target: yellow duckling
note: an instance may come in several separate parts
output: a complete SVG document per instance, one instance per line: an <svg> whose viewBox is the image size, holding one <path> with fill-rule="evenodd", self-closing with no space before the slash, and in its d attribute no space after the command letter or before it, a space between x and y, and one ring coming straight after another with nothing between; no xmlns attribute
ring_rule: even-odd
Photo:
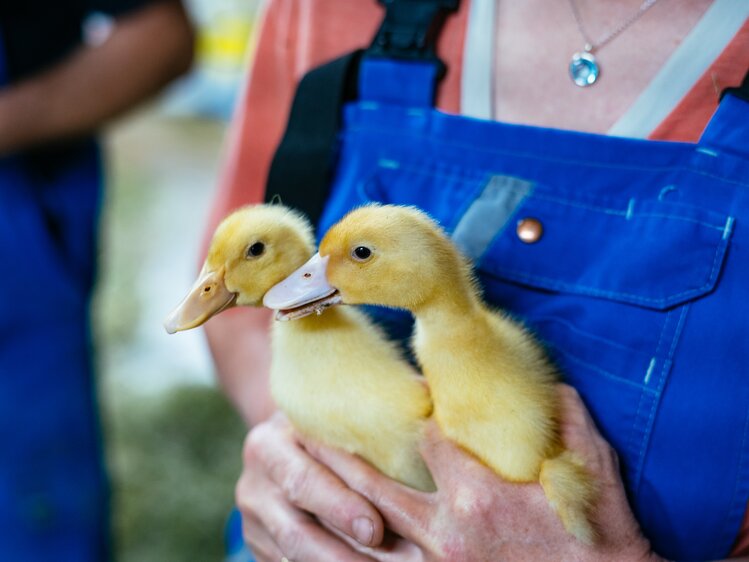
<svg viewBox="0 0 749 562"><path fill-rule="evenodd" d="M524 329L504 315L489 309L481 298L469 265L436 223L416 208L372 205L354 210L328 231L320 245L319 254L310 261L310 276L327 279L329 285L319 284L321 295L337 289L341 303L383 305L411 310L416 320L413 346L430 388L436 421L446 436L465 448L507 480L515 482L539 481L550 503L570 534L590 545L596 536L588 517L596 495L596 486L580 461L561 444L558 425L557 374L540 347ZM315 295L309 292L301 297L308 303Z"/></svg>
<svg viewBox="0 0 749 562"><path fill-rule="evenodd" d="M359 455L389 476L419 490L434 491L434 482L417 450L425 419L431 414L432 406L427 387L423 380L403 358L398 350L364 314L352 308L335 308L321 314L334 298L307 307L303 306L278 319L299 318L294 322L274 322L272 329L272 363L270 375L271 392L276 403L300 432L324 443ZM237 305L260 306L269 289L287 277L310 284L304 270L295 271L314 253L312 229L302 216L280 205L256 205L242 208L225 218L216 230L200 276L190 292L166 320L165 327L169 333L196 327L226 308ZM266 295L272 305L283 304L289 297L287 286L282 284Z"/></svg>

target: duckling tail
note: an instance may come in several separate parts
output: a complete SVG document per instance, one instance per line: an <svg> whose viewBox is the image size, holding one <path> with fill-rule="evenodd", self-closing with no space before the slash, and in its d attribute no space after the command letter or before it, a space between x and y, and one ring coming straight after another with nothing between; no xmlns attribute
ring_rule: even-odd
<svg viewBox="0 0 749 562"><path fill-rule="evenodd" d="M596 539L596 531L590 520L590 516L598 491L597 487L593 479L585 468L584 463L572 452L565 450L555 457L542 462L539 480L550 505L558 515L567 531L585 544L592 545Z"/></svg>

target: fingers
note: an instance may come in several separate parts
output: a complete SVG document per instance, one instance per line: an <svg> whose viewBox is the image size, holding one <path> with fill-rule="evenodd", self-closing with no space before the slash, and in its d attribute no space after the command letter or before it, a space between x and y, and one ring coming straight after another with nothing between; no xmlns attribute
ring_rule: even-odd
<svg viewBox="0 0 749 562"><path fill-rule="evenodd" d="M351 546L355 550L371 558L380 562L395 562L418 561L423 560L423 552L418 546L388 530L386 530L385 536L381 545L375 548L364 547L346 535L331 527L327 527L329 531Z"/></svg>
<svg viewBox="0 0 749 562"><path fill-rule="evenodd" d="M620 476L618 456L616 452L600 433L595 423L577 391L573 387L560 383L559 390L562 411L561 422L562 439L566 447L580 455L586 461L586 466L596 474L603 481L618 481Z"/></svg>
<svg viewBox="0 0 749 562"><path fill-rule="evenodd" d="M359 458L344 452L312 442L305 442L305 446L312 456L332 469L349 487L365 496L381 513L390 529L406 539L417 542L423 535L430 508L430 495L414 490L387 477Z"/></svg>
<svg viewBox="0 0 749 562"><path fill-rule="evenodd" d="M282 552L258 518L254 517L242 516L242 525L244 541L251 550L254 559L258 562L278 562L283 556Z"/></svg>
<svg viewBox="0 0 749 562"><path fill-rule="evenodd" d="M384 525L378 511L363 497L350 489L328 469L317 462L297 443L287 422L279 423L274 419L270 426L256 428L248 439L245 456L245 464L258 463L263 469L266 475L282 492L287 502L300 509L311 513L367 546L375 546L382 540Z"/></svg>
<svg viewBox="0 0 749 562"><path fill-rule="evenodd" d="M559 384L558 387L561 409L561 419L563 432L567 428L576 429L597 440L603 440L598 430L596 425L578 392L574 387L564 384Z"/></svg>
<svg viewBox="0 0 749 562"><path fill-rule="evenodd" d="M365 498L351 490L338 478L315 460L299 445L292 428L286 417L277 413L268 422L258 425L247 437L244 452L244 477L254 483L253 490L257 493L258 483L264 482L269 486L278 490L285 502L294 508L308 512L321 519L367 546L376 546L382 539L384 527L381 515ZM248 492L248 504L241 510L246 514L257 514L264 506L251 503L254 496ZM238 487L238 503L244 498L239 495L242 490Z"/></svg>
<svg viewBox="0 0 749 562"><path fill-rule="evenodd" d="M261 523L267 528L285 557L292 561L327 562L333 561L350 562L363 562L369 559L364 555L360 554L325 529L309 515L294 508L283 500L280 493L275 501L270 501L260 516Z"/></svg>
<svg viewBox="0 0 749 562"><path fill-rule="evenodd" d="M296 509L286 501L280 489L268 485L265 492L257 501L251 513L247 515L247 501L241 500L244 494L244 488L248 486L246 478L242 477L238 486L237 495L243 515L243 532L245 540L259 561L277 562L284 557L290 560L301 560L313 562L340 561L364 562L370 558L360 554L319 525L311 516Z"/></svg>

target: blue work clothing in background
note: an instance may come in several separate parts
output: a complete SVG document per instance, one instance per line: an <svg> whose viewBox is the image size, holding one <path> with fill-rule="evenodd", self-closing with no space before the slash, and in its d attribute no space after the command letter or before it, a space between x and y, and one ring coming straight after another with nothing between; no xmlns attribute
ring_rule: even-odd
<svg viewBox="0 0 749 562"><path fill-rule="evenodd" d="M109 559L109 494L102 452L93 370L89 306L94 278L98 211L101 197L102 175L99 151L93 138L57 142L0 158L0 274L2 290L0 301L0 560L24 562L91 562ZM26 0L0 2L0 90L36 75L62 61L81 44L82 22L88 11L97 10L116 15L144 4L150 0L72 0L57 2Z"/></svg>

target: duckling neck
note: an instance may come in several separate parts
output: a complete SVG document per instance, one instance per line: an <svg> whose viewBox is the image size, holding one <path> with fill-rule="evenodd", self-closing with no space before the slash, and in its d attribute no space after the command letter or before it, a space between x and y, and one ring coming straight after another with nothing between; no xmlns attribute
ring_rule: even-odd
<svg viewBox="0 0 749 562"><path fill-rule="evenodd" d="M456 349L460 350L459 357L465 358L479 352L476 348L477 342L493 340L491 324L488 313L475 296L469 296L462 299L456 298L444 298L431 302L415 311L415 328L413 346L425 375L433 387L433 393L441 388L440 384L444 379L450 388L454 388L455 378L463 376L474 377L474 373L455 367Z"/></svg>
<svg viewBox="0 0 749 562"><path fill-rule="evenodd" d="M449 325L451 332L456 323L464 322L468 324L475 322L476 317L480 315L481 308L476 298L466 293L459 293L449 294L432 298L412 310L418 326L428 330L435 329L444 329Z"/></svg>

